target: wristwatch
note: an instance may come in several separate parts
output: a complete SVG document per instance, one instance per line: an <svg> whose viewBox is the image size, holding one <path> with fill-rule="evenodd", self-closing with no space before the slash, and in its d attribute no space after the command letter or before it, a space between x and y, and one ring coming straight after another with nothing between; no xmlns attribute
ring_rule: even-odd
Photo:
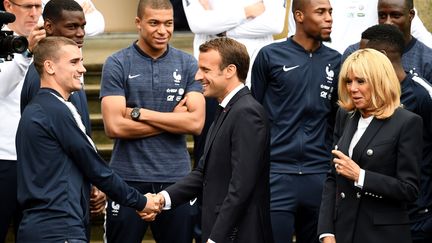
<svg viewBox="0 0 432 243"><path fill-rule="evenodd" d="M136 108L133 108L130 114L130 115L132 119L132 120L136 121L139 120L140 114L141 116L140 109L139 107L134 107Z"/></svg>

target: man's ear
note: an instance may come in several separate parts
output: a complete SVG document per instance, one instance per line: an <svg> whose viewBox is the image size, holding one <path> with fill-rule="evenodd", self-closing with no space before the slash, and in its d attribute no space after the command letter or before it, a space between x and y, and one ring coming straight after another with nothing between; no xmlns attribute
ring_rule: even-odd
<svg viewBox="0 0 432 243"><path fill-rule="evenodd" d="M141 30L141 26L140 25L141 19L139 17L135 17L135 24L138 30Z"/></svg>
<svg viewBox="0 0 432 243"><path fill-rule="evenodd" d="M414 18L416 13L414 9L410 9L409 12L409 17L410 23Z"/></svg>
<svg viewBox="0 0 432 243"><path fill-rule="evenodd" d="M47 34L48 35L52 35L54 27L53 28L53 24L51 20L47 19L44 21L44 25L43 26Z"/></svg>
<svg viewBox="0 0 432 243"><path fill-rule="evenodd" d="M237 75L237 67L233 64L229 64L226 68L226 78L229 79L236 75Z"/></svg>
<svg viewBox="0 0 432 243"><path fill-rule="evenodd" d="M53 75L55 73L54 64L51 60L45 60L43 64L44 64L44 69L49 75Z"/></svg>
<svg viewBox="0 0 432 243"><path fill-rule="evenodd" d="M297 10L294 12L294 16L295 22L302 23L304 18L304 16L303 12L299 11L301 10Z"/></svg>
<svg viewBox="0 0 432 243"><path fill-rule="evenodd" d="M12 5L9 1L5 0L4 2L3 0L3 5L5 10L9 12L11 12L11 5Z"/></svg>

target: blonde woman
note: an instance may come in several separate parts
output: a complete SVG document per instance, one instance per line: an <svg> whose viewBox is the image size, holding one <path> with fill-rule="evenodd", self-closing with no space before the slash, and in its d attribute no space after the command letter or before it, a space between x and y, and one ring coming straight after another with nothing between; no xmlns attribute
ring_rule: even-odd
<svg viewBox="0 0 432 243"><path fill-rule="evenodd" d="M406 205L416 199L419 191L419 179L418 164L421 160L422 150L422 121L420 117L400 107L400 85L392 65L386 56L378 51L370 49L364 49L355 52L347 58L342 67L339 78L339 104L341 108L338 113L335 129L335 146L333 152L332 169L328 176L325 184L320 212L318 231L319 237L324 243L333 242L349 243L366 242L398 242L402 243L411 242L410 227Z"/></svg>

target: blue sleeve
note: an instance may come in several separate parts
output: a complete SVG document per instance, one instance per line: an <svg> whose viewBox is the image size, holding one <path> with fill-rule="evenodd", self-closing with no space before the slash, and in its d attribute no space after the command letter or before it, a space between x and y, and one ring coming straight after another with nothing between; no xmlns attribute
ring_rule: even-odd
<svg viewBox="0 0 432 243"><path fill-rule="evenodd" d="M253 64L251 76L251 92L253 96L258 102L262 104L263 102L265 93L267 88L268 72L268 63L267 56L265 52L266 48L262 48L259 52Z"/></svg>
<svg viewBox="0 0 432 243"><path fill-rule="evenodd" d="M188 71L187 84L186 93L194 91L202 93L202 86L200 82L196 80L195 81L195 76L198 69L198 67L196 59L192 56L188 55L189 57L189 59L187 63L189 63L188 68L187 66Z"/></svg>
<svg viewBox="0 0 432 243"><path fill-rule="evenodd" d="M124 77L125 71L126 60L122 61L113 56L108 57L108 58L103 66L101 80L100 98L106 96L115 95L126 96L125 92L126 88L125 85L126 81Z"/></svg>
<svg viewBox="0 0 432 243"><path fill-rule="evenodd" d="M40 78L33 63L29 66L29 67L24 80L22 89L21 93L20 108L21 115L23 113L24 109L38 92L40 88Z"/></svg>
<svg viewBox="0 0 432 243"><path fill-rule="evenodd" d="M423 124L425 129L424 133L429 134L431 137L432 135L432 97L426 94L421 99L419 103L419 107L418 114L419 115L421 116L423 120Z"/></svg>
<svg viewBox="0 0 432 243"><path fill-rule="evenodd" d="M83 132L78 127L70 111L65 107L65 111L56 122L58 124L52 129L55 129L57 138L60 142L63 149L90 182L95 185L101 190L106 193L109 197L123 205L131 207L141 211L146 205L146 198L133 188L129 186L121 177L117 175L99 155L95 150Z"/></svg>
<svg viewBox="0 0 432 243"><path fill-rule="evenodd" d="M346 58L354 52L357 51L360 47L359 48L359 43L354 43L356 44L353 44L347 47L347 48L344 52L342 56L342 64L346 59Z"/></svg>

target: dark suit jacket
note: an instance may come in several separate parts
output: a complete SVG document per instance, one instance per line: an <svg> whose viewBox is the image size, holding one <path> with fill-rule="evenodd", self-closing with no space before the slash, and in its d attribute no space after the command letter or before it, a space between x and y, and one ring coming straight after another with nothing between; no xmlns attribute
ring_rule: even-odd
<svg viewBox="0 0 432 243"><path fill-rule="evenodd" d="M363 135L353 150L352 158L365 172L364 184L362 189L354 186L354 182L336 174L333 162L324 187L318 226L318 235L325 233L334 233L338 243L365 242L377 243L386 242L407 243L411 242L410 229L407 207L407 203L415 200L419 192L418 184L419 180L418 166L422 156L422 121L420 117L399 107L390 118L382 120L373 119ZM349 114L340 109L338 113L335 129L335 138L337 142L338 149L347 155L350 143L358 124L360 113Z"/></svg>
<svg viewBox="0 0 432 243"><path fill-rule="evenodd" d="M204 242L209 238L217 243L232 242L264 243L273 242L272 238L269 209L269 126L267 117L263 108L251 95L249 89L245 87L238 92L230 101L215 124L210 129L207 136L203 155L197 168L182 180L166 189L170 196L173 206L180 205L202 193L202 238Z"/></svg>

